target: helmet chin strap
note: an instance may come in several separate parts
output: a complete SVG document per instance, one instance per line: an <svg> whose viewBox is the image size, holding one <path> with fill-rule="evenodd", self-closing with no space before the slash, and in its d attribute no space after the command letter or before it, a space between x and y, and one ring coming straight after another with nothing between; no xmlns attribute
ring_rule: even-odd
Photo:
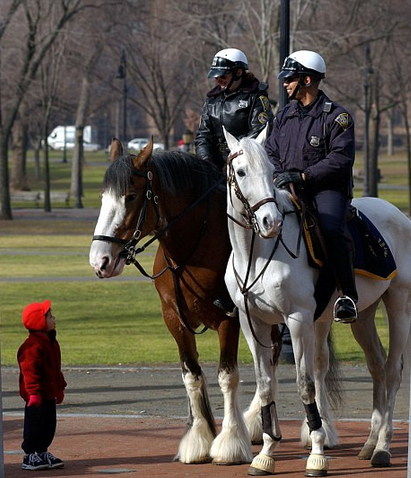
<svg viewBox="0 0 411 478"><path fill-rule="evenodd" d="M296 96L301 89L301 88L305 87L309 87L311 84L311 82L307 84L304 83L303 79L304 77L300 76L297 84L293 92L289 98L291 100L297 99L296 98Z"/></svg>
<svg viewBox="0 0 411 478"><path fill-rule="evenodd" d="M234 82L242 78L242 75L238 75L238 74L233 72L232 75L232 77L230 81L227 85L225 89L225 90L229 91L231 87ZM238 69L237 67L236 72Z"/></svg>

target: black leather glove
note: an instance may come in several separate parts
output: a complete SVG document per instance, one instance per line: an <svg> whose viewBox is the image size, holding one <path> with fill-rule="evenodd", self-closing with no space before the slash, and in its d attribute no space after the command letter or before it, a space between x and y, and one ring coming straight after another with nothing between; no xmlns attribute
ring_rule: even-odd
<svg viewBox="0 0 411 478"><path fill-rule="evenodd" d="M291 183L297 184L301 184L303 181L302 176L300 172L292 171L288 171L278 174L277 176L274 180L274 185L278 188L282 188L288 184Z"/></svg>

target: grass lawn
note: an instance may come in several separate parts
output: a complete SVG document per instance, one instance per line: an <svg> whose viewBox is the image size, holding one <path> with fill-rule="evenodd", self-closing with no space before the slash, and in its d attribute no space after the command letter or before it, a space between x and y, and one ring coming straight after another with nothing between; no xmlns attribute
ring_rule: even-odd
<svg viewBox="0 0 411 478"><path fill-rule="evenodd" d="M58 321L58 330L64 365L136 363L177 363L179 359L175 343L162 321L159 300L153 285L149 282L124 280L90 280L93 274L88 263L88 252L95 223L89 219L69 220L63 219L49 220L19 219L11 221L0 221L1 290L0 301L1 351L3 364L16 365L15 353L27 334L20 322L21 309L26 303L47 299L53 300L53 309ZM100 207L99 193L104 172L107 166L107 159L105 153L87 153L84 171L84 207ZM362 351L353 339L349 326L337 324L333 326L335 345L338 357L343 360L358 362L364 361ZM53 152L51 164L52 189L69 191L70 165L61 163L61 153ZM218 338L216 333L209 331L198 337L199 358L204 362L218 362ZM394 158L391 169L389 160L381 163L384 182L391 184L405 184L405 159ZM400 207L406 208L408 193L404 190L385 190L381 183L381 197L388 199ZM155 249L154 244L140 258L144 267L150 271ZM253 363L244 339L241 338L240 361L244 363ZM377 322L383 344L387 344L387 330L381 310ZM41 190L41 182L34 179L33 163L29 160L28 169L32 190ZM141 277L134 267L128 266L123 274L124 279ZM357 189L356 195L361 195L361 189Z"/></svg>

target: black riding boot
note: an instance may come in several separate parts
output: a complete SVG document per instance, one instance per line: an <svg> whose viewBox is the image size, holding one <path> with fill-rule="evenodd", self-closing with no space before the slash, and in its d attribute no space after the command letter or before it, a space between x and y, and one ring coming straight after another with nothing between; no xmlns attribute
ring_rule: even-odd
<svg viewBox="0 0 411 478"><path fill-rule="evenodd" d="M225 312L225 314L229 317L237 317L238 315L238 309L235 305L230 296L226 287L225 288L225 293L221 294L221 296L218 296L213 302L214 305Z"/></svg>
<svg viewBox="0 0 411 478"><path fill-rule="evenodd" d="M334 305L334 320L337 322L350 323L355 322L358 316L357 311L356 304L358 300L358 296L355 283L355 277L353 267L351 239L345 236L340 236L328 242L329 246L329 257L333 266L335 274L338 289L340 290L342 296L337 299Z"/></svg>

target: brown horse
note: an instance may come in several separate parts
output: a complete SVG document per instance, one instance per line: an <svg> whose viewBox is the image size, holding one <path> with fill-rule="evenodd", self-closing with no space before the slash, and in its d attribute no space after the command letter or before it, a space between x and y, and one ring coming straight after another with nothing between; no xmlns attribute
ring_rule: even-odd
<svg viewBox="0 0 411 478"><path fill-rule="evenodd" d="M153 277L161 302L164 321L178 346L184 383L189 401L189 423L187 432L180 442L177 458L183 463L196 463L212 460L217 464L248 463L252 458L250 439L238 404L237 391L239 380L237 361L239 334L239 319L229 318L213 304L213 299L226 293L224 278L227 261L231 250L227 228L225 191L219 186L220 174L212 165L186 153L176 151L152 153L152 141L137 155L124 155L121 143L114 138L111 147L112 163L106 172L100 212L90 253L90 263L99 278L108 278L121 274L125 263L136 262L136 242L149 234L158 239L159 245L154 264ZM221 431L218 436L209 404L205 379L199 362L194 330L202 325L218 332L220 347L220 358L218 370L218 381L224 397L224 418Z"/></svg>

